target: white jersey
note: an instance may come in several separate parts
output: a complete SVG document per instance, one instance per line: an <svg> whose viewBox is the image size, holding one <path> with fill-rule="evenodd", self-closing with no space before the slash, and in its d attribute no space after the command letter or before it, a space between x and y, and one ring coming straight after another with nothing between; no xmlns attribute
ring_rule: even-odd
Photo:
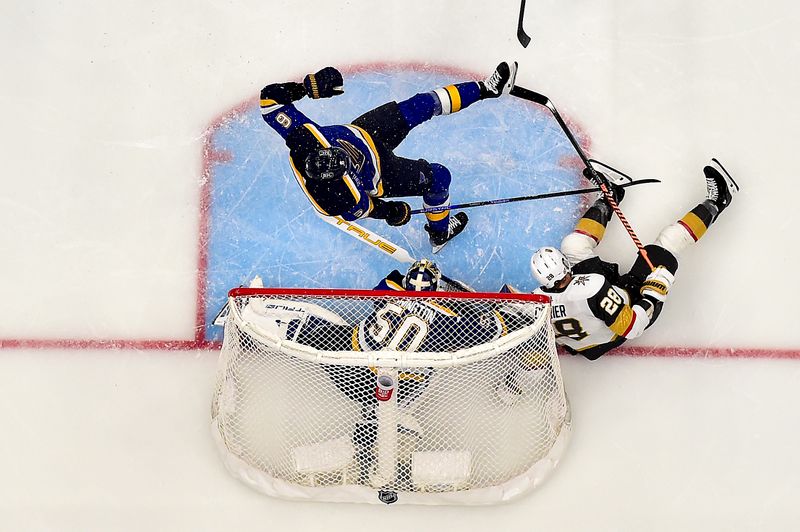
<svg viewBox="0 0 800 532"><path fill-rule="evenodd" d="M554 327L557 343L578 352L620 340L620 337L629 338L639 335L649 321L645 316L640 316L642 310L637 306L631 307L629 297L626 291L610 284L606 278L600 273L575 274L569 285L561 291L538 288L533 292L551 297L552 309L551 321Z"/></svg>

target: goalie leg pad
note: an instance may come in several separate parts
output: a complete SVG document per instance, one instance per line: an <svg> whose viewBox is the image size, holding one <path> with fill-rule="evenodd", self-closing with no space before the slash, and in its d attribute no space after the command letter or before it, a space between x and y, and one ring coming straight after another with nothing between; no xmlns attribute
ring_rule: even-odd
<svg viewBox="0 0 800 532"><path fill-rule="evenodd" d="M472 459L470 451L440 451L414 452L412 460L412 476L414 485L424 489L429 488L440 488L446 486L455 489L469 479Z"/></svg>
<svg viewBox="0 0 800 532"><path fill-rule="evenodd" d="M272 334L283 338L296 339L304 326L334 325L347 326L346 322L337 314L314 304L287 300L272 299L268 302L258 298L252 298L242 310L241 315L243 321L249 322Z"/></svg>

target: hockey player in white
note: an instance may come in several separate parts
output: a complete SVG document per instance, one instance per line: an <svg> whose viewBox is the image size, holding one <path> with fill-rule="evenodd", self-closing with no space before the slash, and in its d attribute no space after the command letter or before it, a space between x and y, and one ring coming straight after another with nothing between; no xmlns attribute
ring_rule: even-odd
<svg viewBox="0 0 800 532"><path fill-rule="evenodd" d="M531 257L531 271L541 286L533 292L548 295L552 301L552 322L556 335L556 342L573 354L579 354L593 360L630 339L640 336L658 317L674 280L680 253L703 236L708 228L729 205L739 186L715 158L710 166L704 168L707 191L706 199L675 223L664 228L654 243L644 247L655 267L652 271L640 254L629 273L619 276L618 265L601 260L593 251L603 237L606 226L612 215L612 210L603 198L596 200L579 221L573 231L562 240L561 250L547 246L538 250ZM620 187L613 187L616 201L621 201L625 191Z"/></svg>

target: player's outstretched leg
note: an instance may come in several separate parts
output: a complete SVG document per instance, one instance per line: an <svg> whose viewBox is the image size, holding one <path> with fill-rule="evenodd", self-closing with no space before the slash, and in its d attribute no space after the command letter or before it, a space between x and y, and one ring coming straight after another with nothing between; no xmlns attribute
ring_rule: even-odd
<svg viewBox="0 0 800 532"><path fill-rule="evenodd" d="M707 200L711 201L716 207L718 211L717 216L731 203L733 196L739 189L737 184L717 159L713 158L710 165L705 166L703 170L705 175L707 190Z"/></svg>
<svg viewBox="0 0 800 532"><path fill-rule="evenodd" d="M498 97L502 94L507 94L513 88L518 65L517 62L503 62L498 65L493 73L484 80L479 83L481 90L481 98L494 98Z"/></svg>
<svg viewBox="0 0 800 532"><path fill-rule="evenodd" d="M703 237L707 230L716 220L721 212L729 206L739 187L730 175L716 159L712 159L712 163L703 168L707 191L706 199L690 211L676 223L664 228L656 239L655 244L665 249L677 257L689 246Z"/></svg>
<svg viewBox="0 0 800 532"><path fill-rule="evenodd" d="M394 105L402 116L407 127L393 128L403 130L388 142L381 134L377 135L390 149L394 149L410 130L435 116L452 114L465 109L477 101L489 98L496 98L509 92L514 84L517 68L517 62L501 62L494 72L483 81L462 82L435 89L429 92L419 94L396 104L387 104L356 119L355 124L364 127L360 122L377 121L382 124L378 127L365 127L369 131L385 126L387 109ZM370 117L370 114L381 116Z"/></svg>

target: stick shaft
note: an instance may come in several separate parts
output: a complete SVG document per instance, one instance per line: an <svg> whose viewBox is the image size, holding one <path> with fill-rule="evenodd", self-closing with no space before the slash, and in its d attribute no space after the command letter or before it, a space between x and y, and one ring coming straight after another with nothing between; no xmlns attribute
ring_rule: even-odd
<svg viewBox="0 0 800 532"><path fill-rule="evenodd" d="M614 199L607 182L594 168L565 122L548 97L534 91L518 86L514 86L509 94L537 103L547 107L558 123L584 164L590 171L593 180L599 187L612 209L617 215L645 261L651 269L655 268L641 242Z"/></svg>
<svg viewBox="0 0 800 532"><path fill-rule="evenodd" d="M493 200L484 200L450 205L449 209L462 209L490 205L494 205L525 201L544 199L597 192L602 190L598 187L594 188L588 188L554 192L531 195L497 199ZM643 179L625 183L619 186L626 187L649 183L660 183L659 179ZM441 207L425 207L427 208L411 209L410 214L417 214L441 211Z"/></svg>

